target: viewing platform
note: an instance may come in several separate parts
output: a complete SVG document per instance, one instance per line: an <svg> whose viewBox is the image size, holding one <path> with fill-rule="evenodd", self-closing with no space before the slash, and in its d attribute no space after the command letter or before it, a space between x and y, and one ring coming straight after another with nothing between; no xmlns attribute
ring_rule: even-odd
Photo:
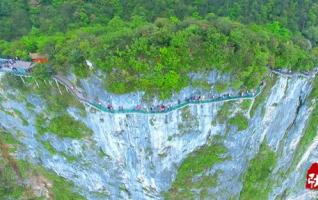
<svg viewBox="0 0 318 200"><path fill-rule="evenodd" d="M314 78L318 72L318 67L314 68L310 71L296 72L290 71L292 70L284 69L277 69L270 67L268 67L271 72L277 75L289 77L296 76L294 75L299 76L307 78Z"/></svg>
<svg viewBox="0 0 318 200"><path fill-rule="evenodd" d="M4 59L0 58L0 70L1 72L12 73L16 75L24 76L28 76L28 75L31 71L31 70L36 64L36 63L25 61L20 60L16 59Z"/></svg>
<svg viewBox="0 0 318 200"><path fill-rule="evenodd" d="M111 113L135 113L148 114L165 113L180 109L188 105L230 101L236 100L253 99L257 97L262 91L266 83L264 81L254 90L243 92L239 94L225 94L220 96L214 95L206 95L208 96L200 95L190 96L183 99L179 99L176 104L166 104L154 105L149 107L145 107L139 104L134 105L130 108L125 108L120 105L113 105L110 103L100 101L87 96L69 80L65 77L60 75L55 75L52 77L55 81L60 92L60 90L58 85L61 84L81 102L94 108L101 111ZM14 75L20 76L23 80L22 76L31 76L31 72L33 67L39 62L33 62L23 61L16 59L0 59L0 72L4 72L11 73ZM287 76L287 77L296 75L301 76L308 78L315 77L318 71L318 69L316 68L309 72L294 72L284 69L273 69L269 67L272 73L282 76Z"/></svg>

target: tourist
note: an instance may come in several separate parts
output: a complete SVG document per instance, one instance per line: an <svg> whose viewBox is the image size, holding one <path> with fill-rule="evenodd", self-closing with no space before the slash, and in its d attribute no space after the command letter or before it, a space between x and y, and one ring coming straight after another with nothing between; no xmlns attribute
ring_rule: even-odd
<svg viewBox="0 0 318 200"><path fill-rule="evenodd" d="M141 110L142 106L141 108L141 105L137 105L136 108L136 110Z"/></svg>
<svg viewBox="0 0 318 200"><path fill-rule="evenodd" d="M108 104L107 108L108 110L112 110L113 108L114 107L110 104Z"/></svg>

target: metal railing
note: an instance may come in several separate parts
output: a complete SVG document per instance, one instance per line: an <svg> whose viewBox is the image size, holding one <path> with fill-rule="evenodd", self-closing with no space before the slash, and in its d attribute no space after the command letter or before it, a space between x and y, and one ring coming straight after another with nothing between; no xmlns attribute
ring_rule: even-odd
<svg viewBox="0 0 318 200"><path fill-rule="evenodd" d="M244 94L233 96L228 95L226 96L222 96L205 99L206 98L187 98L182 102L178 100L178 104L166 106L162 105L146 108L141 108L137 109L137 107L130 109L119 107L116 109L112 106L106 106L100 103L95 102L94 100L90 100L90 98L86 97L67 79L61 76L53 75L53 79L57 81L61 84L68 88L75 97L80 101L94 108L103 112L118 114L127 114L131 113L142 114L162 114L181 109L187 106L191 105L213 103L248 99L252 99L258 96L262 91L266 83L264 81L256 88L255 92L248 92ZM6 72L18 76L23 76L32 77L29 72L25 71L23 72L15 70L16 71L10 70L5 70L1 66L0 71ZM285 72L275 69L269 69L274 73L281 75L292 75L292 72ZM309 76L313 74L306 74L302 73L302 74L298 73L298 75L305 76ZM314 77L317 72L314 72Z"/></svg>

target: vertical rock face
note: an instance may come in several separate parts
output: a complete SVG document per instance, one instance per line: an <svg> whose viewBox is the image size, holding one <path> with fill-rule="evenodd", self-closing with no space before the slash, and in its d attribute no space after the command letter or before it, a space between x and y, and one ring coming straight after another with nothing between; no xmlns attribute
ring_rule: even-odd
<svg viewBox="0 0 318 200"><path fill-rule="evenodd" d="M52 155L37 138L37 132L35 126L36 113L41 110L41 106L37 106L34 112L29 111L23 102L5 100L1 101L0 121L1 125L13 133L15 137L23 143L24 149L19 151L18 157L40 164L75 183L78 191L89 199L162 199L162 192L167 191L176 177L178 167L187 156L198 148L205 145L217 135L222 136L222 143L228 150L226 154L230 159L210 167L210 172L219 171L217 186L209 189L208 195L218 199L226 199L239 196L243 186L242 177L248 167L250 161L258 152L264 141L277 156L277 161L272 173L274 183L269 198L275 199L284 193L291 199L300 196L309 198L311 194L304 189L305 169L318 158L316 143L309 147L304 157L295 170L283 177L278 174L291 164L295 150L304 130L312 109L307 97L311 90L311 80L298 77L289 78L279 77L265 100L258 106L254 115L249 118L247 129L240 131L235 127L226 122L221 124L218 120L218 112L222 107L223 103L215 103L200 105L193 105L183 109L164 114L110 114L92 110L87 108L88 114L84 117L78 114L77 110L71 108L67 110L73 117L81 121L94 131L90 138L82 139L63 139L49 133L44 134L41 139L49 142L60 153ZM7 114L4 110L9 110L13 108L19 110L28 121L28 125L23 125L21 119ZM235 102L236 107L231 110L229 118L239 110L239 102ZM34 97L30 102L38 105L41 100ZM2 96L8 96L8 91L1 91ZM75 158L71 162L65 155ZM247 117L249 111L244 111Z"/></svg>
<svg viewBox="0 0 318 200"><path fill-rule="evenodd" d="M118 184L123 183L125 190L120 192L116 185L109 187L110 191L114 198L122 197L123 198L141 199L148 198L160 198L160 192L168 188L174 176L177 167L185 157L197 147L204 145L209 137L216 134L220 131L220 127L211 128L211 122L221 104L206 105L189 107L189 109L172 112L168 114L146 115L134 114L136 115L116 115L100 113L91 113L88 117L88 124L94 131L94 139L97 143L108 156L112 162L112 168L116 170L115 174L118 176ZM182 120L182 115L188 115L186 121ZM103 119L101 123L96 123ZM187 127L190 123L191 127Z"/></svg>

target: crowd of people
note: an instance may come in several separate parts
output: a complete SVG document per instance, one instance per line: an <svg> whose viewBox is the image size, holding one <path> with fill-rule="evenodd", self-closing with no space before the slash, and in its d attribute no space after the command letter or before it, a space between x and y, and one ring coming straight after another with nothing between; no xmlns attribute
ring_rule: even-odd
<svg viewBox="0 0 318 200"><path fill-rule="evenodd" d="M209 94L207 96L199 95L194 95L189 97L185 97L183 101L179 99L178 99L176 104L172 104L164 105L164 104L153 106L148 107L150 108L145 108L140 104L136 105L132 110L137 111L143 111L155 113L160 112L166 112L174 109L182 104L191 103L201 102L205 100L217 100L215 101L229 99L233 97L234 96L228 93L220 96ZM8 59L0 59L0 68L4 67L5 68L9 68L13 70L13 71L17 70L14 66L14 64L20 59L17 57L13 59L12 58ZM255 96L255 91L248 91L246 92L242 92L237 96L234 97L246 97ZM111 104L107 104L107 106L99 101L98 100L98 105L101 107L106 107L107 110L111 111L115 111L115 107ZM122 111L126 110L123 106L119 106L117 111ZM75 90L73 86L71 86L71 90ZM263 82L262 81L261 88L263 84Z"/></svg>
<svg viewBox="0 0 318 200"><path fill-rule="evenodd" d="M3 68L1 67L8 68L13 68L14 64L20 59L17 57L15 58L5 59L1 59L0 62L0 67Z"/></svg>
<svg viewBox="0 0 318 200"><path fill-rule="evenodd" d="M0 69L7 69L11 70L15 72L19 71L16 64L19 60L19 58L17 57L13 58L5 59L0 59Z"/></svg>
<svg viewBox="0 0 318 200"><path fill-rule="evenodd" d="M12 72L17 74L21 74L30 73L32 70L33 63L27 61L23 61L18 58L20 57L14 57L16 58L11 58L1 59L0 57L0 70L8 72Z"/></svg>
<svg viewBox="0 0 318 200"><path fill-rule="evenodd" d="M299 74L305 76L314 76L318 73L318 69L317 67L312 69L311 71L307 71L295 72L291 71L293 70L287 69L281 69L273 68L268 65L267 66L270 70L280 74L286 75L290 75Z"/></svg>
<svg viewBox="0 0 318 200"><path fill-rule="evenodd" d="M235 97L231 94L225 94L220 96L212 95L208 95L207 97L202 95L194 95L190 97L185 98L184 101L178 99L176 104L175 105L171 104L165 105L164 104L153 106L148 107L150 108L145 108L140 104L136 105L133 109L130 110L135 111L143 111L152 113L165 112L170 111L184 103L190 103L201 102L205 100L224 100L228 99ZM242 92L237 96L235 96L236 97L248 97L255 96L255 90L247 92ZM111 112L116 112L115 107L111 104L107 104L106 109ZM122 105L118 107L118 111L120 111L124 112L126 110ZM101 102L98 102L99 106L103 106Z"/></svg>

